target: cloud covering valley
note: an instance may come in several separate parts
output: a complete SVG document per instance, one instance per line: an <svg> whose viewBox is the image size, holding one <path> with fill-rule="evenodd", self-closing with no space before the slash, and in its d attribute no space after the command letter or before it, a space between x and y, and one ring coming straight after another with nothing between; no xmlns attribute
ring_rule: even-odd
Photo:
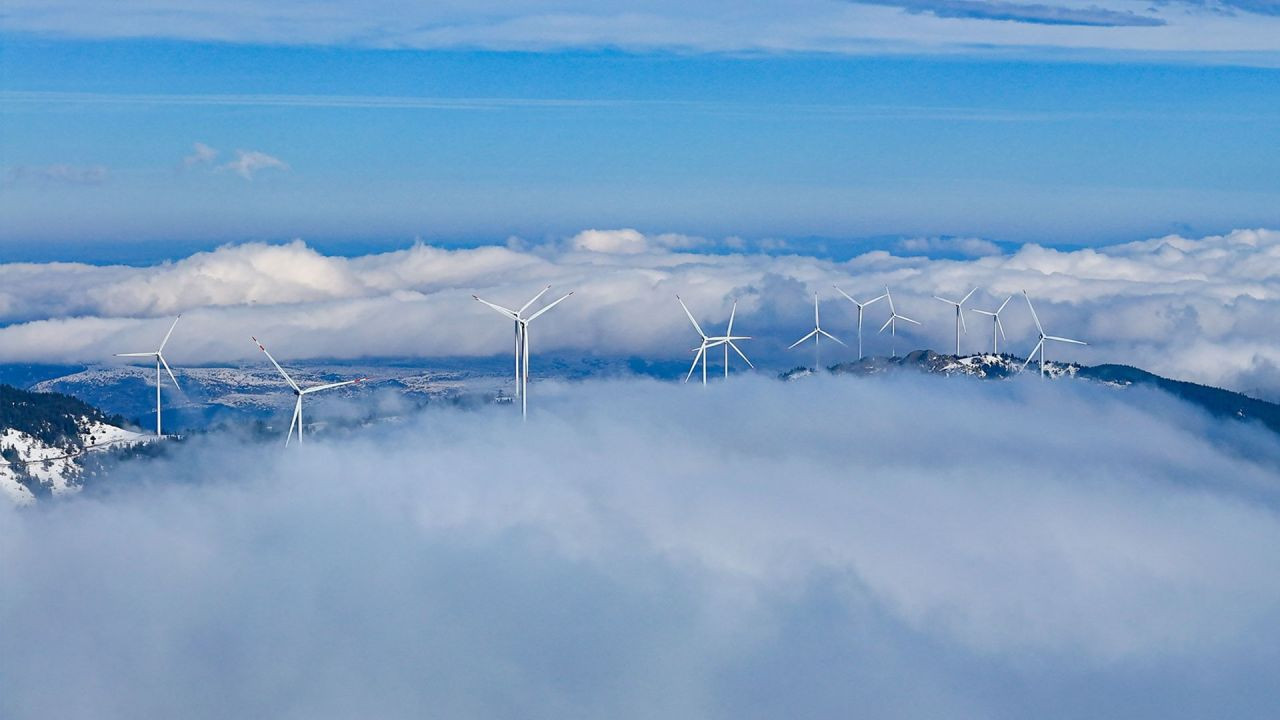
<svg viewBox="0 0 1280 720"><path fill-rule="evenodd" d="M0 715L7 717L418 717L425 707L447 717L748 717L870 715L889 718L1099 718L1266 717L1278 700L1272 679L1280 638L1280 580L1273 571L1280 542L1280 444L1260 427L1226 427L1163 394L1028 379L994 385L971 380L905 376L872 380L828 377L792 384L747 377L701 389L643 380L541 385L540 412L526 425L508 413L439 409L294 454L218 436L177 446L163 458L130 463L80 497L20 510L0 504Z"/></svg>

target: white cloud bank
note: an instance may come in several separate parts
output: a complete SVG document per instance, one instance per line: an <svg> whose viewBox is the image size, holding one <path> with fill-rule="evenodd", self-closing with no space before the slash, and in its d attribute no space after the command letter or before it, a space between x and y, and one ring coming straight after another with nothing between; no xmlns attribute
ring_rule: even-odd
<svg viewBox="0 0 1280 720"><path fill-rule="evenodd" d="M1000 718L1269 718L1280 699L1273 675L1280 639L1278 446L1274 435L1248 426L1225 427L1159 394L1029 380L999 385L931 378L825 379L789 384L748 378L704 389L651 382L592 382L570 386L540 385L538 411L528 424L508 412L438 411L336 443L314 442L301 454L213 439L187 445L169 459L128 464L104 482L109 491L20 511L0 503L0 716L13 720L56 717L310 718L493 717L729 718L758 717Z"/></svg>
<svg viewBox="0 0 1280 720"><path fill-rule="evenodd" d="M735 297L739 302L737 328L754 337L748 352L762 361L791 366L810 360L781 350L809 327L812 292L823 297L823 325L847 342L854 340L853 308L831 289L835 283L856 297L873 296L891 285L900 310L925 324L908 330L899 347L949 348L953 342L950 309L931 296L957 297L980 285L970 307L989 308L1025 288L1031 293L1049 332L1088 340L1089 347L1056 349L1059 359L1133 364L1171 377L1280 395L1280 231L1246 230L1200 239L1169 237L1103 248L1060 251L1029 244L1012 253L959 261L896 256L876 250L843 262L799 255L717 252L743 244L734 238L719 244L677 235L648 236L633 230L591 230L561 243L449 250L419 244L404 250L350 258L324 256L299 241L281 245L249 244L230 246L153 267L95 266L74 263L0 264L0 362L102 362L118 351L154 344L172 315L186 313L170 347L170 359L178 363L259 361L248 335L263 337L285 358L422 357L496 355L507 350L507 328L471 298L472 292L504 304L521 304L547 283L576 294L541 321L532 340L537 352L684 359L692 333L674 298L678 292L706 325L722 324ZM1030 315L1019 299L1005 314L1009 351L1025 354L1035 342ZM869 354L887 354L888 344L874 333L886 309L875 305L868 313L866 341ZM976 322L961 343L968 353L990 347L987 325ZM692 245L709 252L671 250Z"/></svg>
<svg viewBox="0 0 1280 720"><path fill-rule="evenodd" d="M612 48L714 52L758 51L883 52L972 52L983 49L1059 48L1187 53L1267 53L1269 57L1280 51L1280 21L1269 2L1231 1L1058 0L1051 2L974 2L966 0L794 0L788 3L709 1L694 3L660 0L640 5L612 0L524 0L516 2L425 3L394 0L327 5L322 9L305 0L283 0L269 4L207 0L133 0L111 4L78 0L8 0L4 24L8 31L100 38L158 37L223 42L460 49L551 50L566 48Z"/></svg>

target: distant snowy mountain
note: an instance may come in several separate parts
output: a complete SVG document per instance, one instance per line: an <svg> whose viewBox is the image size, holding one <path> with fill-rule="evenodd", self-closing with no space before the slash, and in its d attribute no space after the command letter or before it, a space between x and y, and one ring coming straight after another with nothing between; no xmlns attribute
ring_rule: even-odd
<svg viewBox="0 0 1280 720"><path fill-rule="evenodd" d="M121 419L109 416L78 399L63 394L30 392L0 384L0 495L19 504L29 504L41 495L58 495L78 491L89 465L88 460L96 453L135 446L152 441L153 437L123 428Z"/></svg>
<svg viewBox="0 0 1280 720"><path fill-rule="evenodd" d="M174 368L182 390L175 389L166 376L162 384L165 427L180 431L208 427L223 421L265 420L292 409L293 394L272 367L210 367L202 368ZM360 385L342 388L315 399L312 413L324 414L326 408L336 408L355 398L378 397L389 391L410 405L457 400L469 394L495 396L507 378L452 370L435 370L390 366L321 365L294 366L289 371L302 386L366 377ZM127 366L105 366L89 368L33 384L31 389L40 392L56 392L72 395L105 410L135 420L146 428L154 424L155 402L155 376L152 368Z"/></svg>

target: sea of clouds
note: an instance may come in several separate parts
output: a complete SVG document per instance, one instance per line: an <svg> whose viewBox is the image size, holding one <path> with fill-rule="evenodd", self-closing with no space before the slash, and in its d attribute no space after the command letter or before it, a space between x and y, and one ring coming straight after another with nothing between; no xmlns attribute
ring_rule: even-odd
<svg viewBox="0 0 1280 720"><path fill-rule="evenodd" d="M834 283L861 300L892 288L899 311L925 323L919 328L905 326L899 349L927 347L942 351L953 346L953 310L932 296L957 297L980 285L969 307L991 310L1009 295L1030 292L1049 333L1087 340L1089 347L1052 347L1057 359L1132 364L1164 375L1277 398L1280 390L1280 231L1246 230L1197 239L1173 236L1099 248L1057 250L1030 244L1007 251L980 239L911 240L844 261L789 251L786 246L616 230L589 230L561 241L449 250L428 245L355 257L326 256L302 242L234 245L149 267L51 263L0 263L0 362L105 362L116 352L154 348L173 314L186 313L166 355L174 365L259 360L248 336L257 334L282 358L467 357L506 353L511 329L492 311L471 300L472 293L517 308L547 284L576 295L536 322L531 335L534 354L685 359L696 337L674 298L679 293L707 327L723 327L735 299L739 304L736 329L755 338L743 348L766 364L788 367L810 362L811 354L785 354L783 348L812 328L812 293L823 299L823 327L852 345L856 338L853 306L835 293ZM1009 351L1025 356L1036 342L1031 316L1020 296L1005 314ZM888 341L874 332L888 314L885 302L867 310L867 353L888 354ZM990 348L990 324L973 314L963 352ZM854 357L852 350L823 354L831 362Z"/></svg>
<svg viewBox="0 0 1280 720"><path fill-rule="evenodd" d="M876 717L881 718L1271 718L1280 700L1273 673L1280 659L1280 484L1280 440L1257 426L1213 419L1162 393L1089 384L889 375L871 379L820 377L789 383L745 376L704 388L642 380L535 384L539 402L527 424L512 412L439 408L342 438L314 439L300 453L221 435L195 439L156 459L130 461L77 497L21 509L0 505L0 718L371 718L423 717L628 718Z"/></svg>

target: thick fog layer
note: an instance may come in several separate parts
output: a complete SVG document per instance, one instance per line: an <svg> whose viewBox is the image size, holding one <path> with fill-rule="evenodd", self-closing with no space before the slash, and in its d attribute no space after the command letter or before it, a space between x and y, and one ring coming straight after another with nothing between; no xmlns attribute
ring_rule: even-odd
<svg viewBox="0 0 1280 720"><path fill-rule="evenodd" d="M425 246L352 258L324 256L304 244L233 246L153 267L95 266L70 263L0 265L0 338L0 362L104 362L114 353L154 349L174 313L187 313L165 354L174 364L262 361L248 335L258 335L283 359L497 355L508 351L510 328L492 311L471 300L472 293L517 308L547 284L577 294L537 322L530 335L534 353L683 359L695 336L674 298L678 292L707 327L723 328L734 299L740 301L736 329L756 338L745 346L751 356L789 366L812 362L811 355L782 351L812 327L812 293L821 294L824 328L852 345L856 336L855 308L831 287L835 283L861 301L892 288L899 312L923 322L921 327L902 325L899 348L954 349L954 310L932 296L958 298L980 285L968 307L990 310L1025 288L1032 294L1048 333L1087 340L1090 346L1052 347L1057 359L1134 364L1161 374L1276 397L1280 386L1280 232L1258 230L1196 240L1172 237L1096 249L1060 251L1029 245L1005 255L992 243L976 239L903 241L891 253L875 251L841 262L795 254L764 254L762 244L621 231L586 231L563 242L456 250ZM1024 356L1036 342L1032 318L1020 296L1002 316L1010 338L1001 347ZM875 332L889 313L883 301L866 310L866 352L889 354L888 338ZM991 328L982 316L970 315L970 333L962 338L962 352L989 350ZM824 361L855 358L856 351L832 346ZM941 252L969 260L930 260Z"/></svg>
<svg viewBox="0 0 1280 720"><path fill-rule="evenodd" d="M791 384L747 378L705 388L637 381L535 386L538 402L528 424L505 409L440 410L286 453L277 445L195 440L165 459L128 464L79 498L20 510L0 503L0 712L7 719L70 717L296 718L501 717L1257 718L1272 717L1280 699L1273 672L1280 658L1280 486L1280 443L1250 424L1217 421L1160 394L1088 384L907 378L816 378Z"/></svg>

